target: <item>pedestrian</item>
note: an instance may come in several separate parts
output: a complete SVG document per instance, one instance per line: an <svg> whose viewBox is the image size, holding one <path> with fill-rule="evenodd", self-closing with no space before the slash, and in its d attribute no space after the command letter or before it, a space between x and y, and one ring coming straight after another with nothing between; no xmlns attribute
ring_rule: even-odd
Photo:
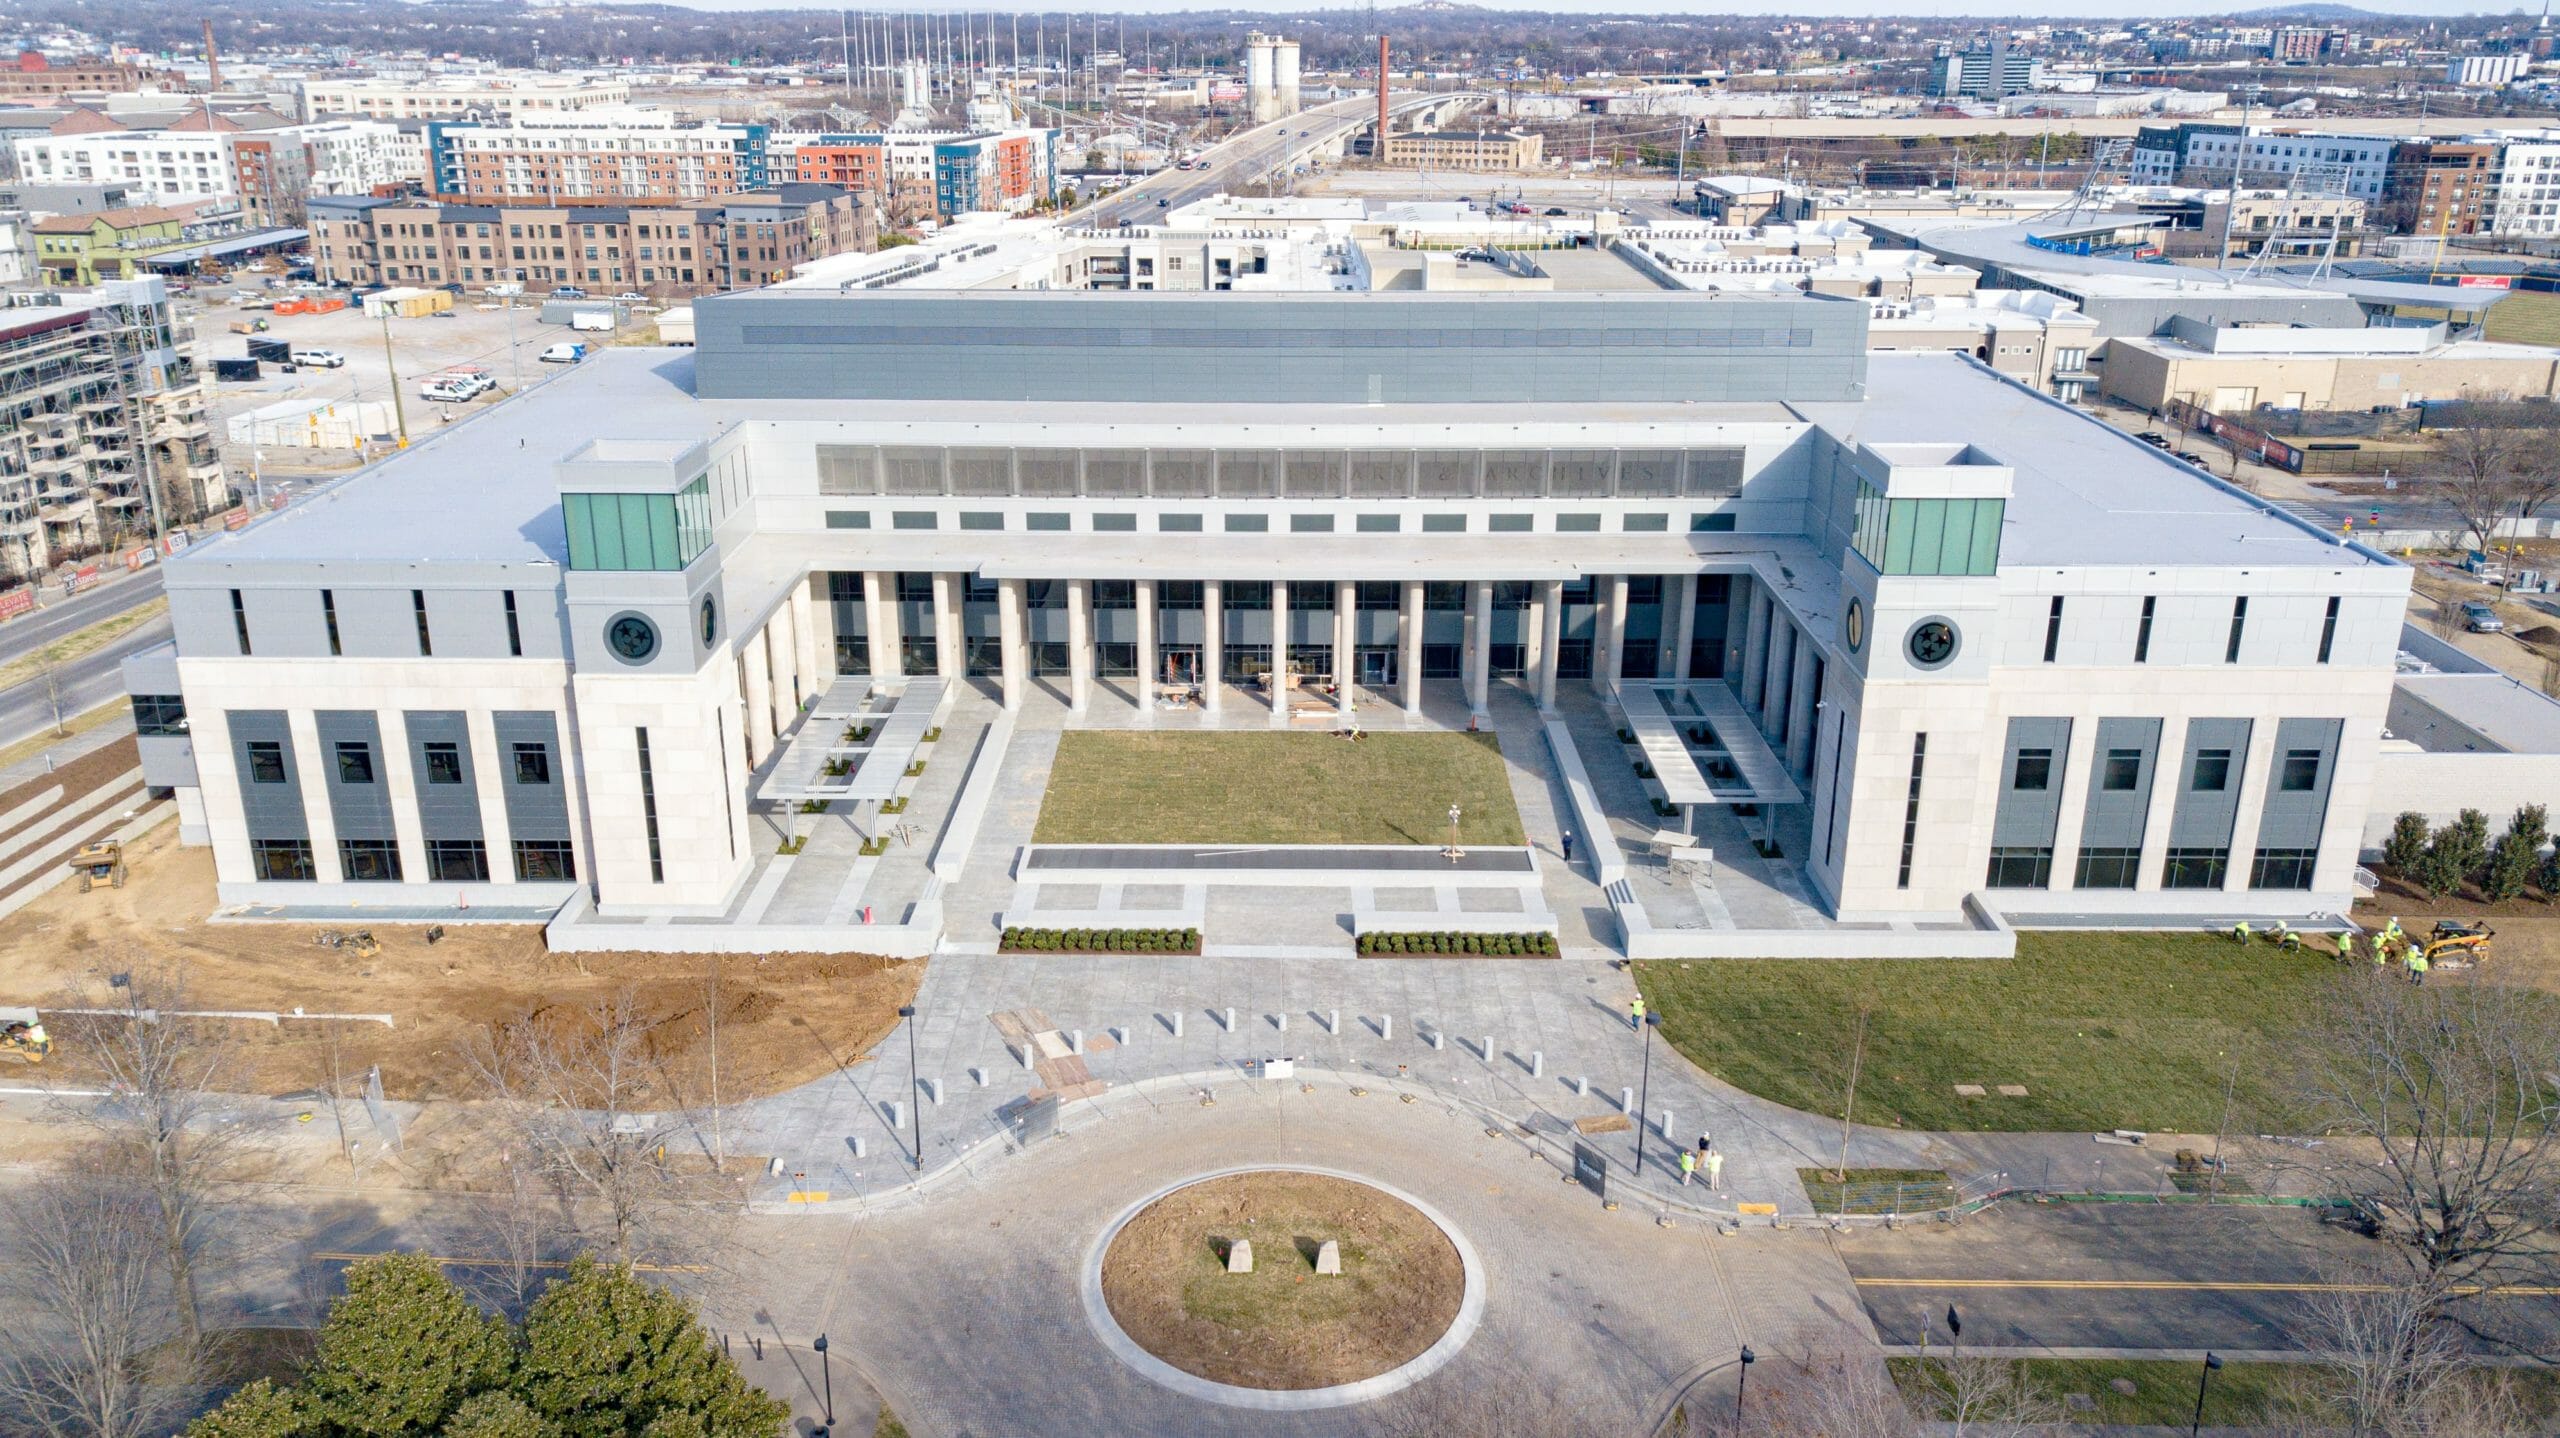
<svg viewBox="0 0 2560 1438"><path fill-rule="evenodd" d="M1631 1000L1629 1007L1631 1028L1641 1030L1644 1024L1647 1010L1644 998L1640 994Z"/></svg>
<svg viewBox="0 0 2560 1438"><path fill-rule="evenodd" d="M2406 967L2410 982L2413 986L2422 984L2429 967L2429 961L2423 949L2413 944L2407 950Z"/></svg>
<svg viewBox="0 0 2560 1438"><path fill-rule="evenodd" d="M1711 1150L1706 1156L1706 1166L1708 1177L1708 1188L1710 1192L1721 1192L1721 1171L1724 1164L1724 1155L1720 1152Z"/></svg>
<svg viewBox="0 0 2560 1438"><path fill-rule="evenodd" d="M1680 1156L1681 1184L1684 1188L1689 1185L1697 1167L1697 1157L1694 1153L1684 1152Z"/></svg>
<svg viewBox="0 0 2560 1438"><path fill-rule="evenodd" d="M1697 1141L1696 1150L1702 1157L1712 1149L1712 1138L1710 1132L1702 1131Z"/></svg>
<svg viewBox="0 0 2560 1438"><path fill-rule="evenodd" d="M1572 864L1575 842L1575 837L1571 829L1564 829L1561 834L1561 851L1564 862L1568 865Z"/></svg>

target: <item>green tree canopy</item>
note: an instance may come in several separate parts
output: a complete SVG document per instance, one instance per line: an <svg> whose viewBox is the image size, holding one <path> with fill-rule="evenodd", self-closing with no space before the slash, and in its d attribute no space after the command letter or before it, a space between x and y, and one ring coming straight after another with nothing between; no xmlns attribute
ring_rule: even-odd
<svg viewBox="0 0 2560 1438"><path fill-rule="evenodd" d="M315 1431L303 1402L292 1389L280 1389L268 1379L260 1378L238 1389L227 1400L188 1427L189 1438L301 1438Z"/></svg>
<svg viewBox="0 0 2560 1438"><path fill-rule="evenodd" d="M558 1430L521 1398L510 1392L491 1391L478 1394L464 1401L443 1427L443 1438L558 1438Z"/></svg>
<svg viewBox="0 0 2560 1438"><path fill-rule="evenodd" d="M748 1385L705 1334L685 1300L642 1283L630 1273L580 1257L565 1278L545 1291L527 1315L516 1391L569 1438L772 1438L788 1414L787 1406Z"/></svg>
<svg viewBox="0 0 2560 1438"><path fill-rule="evenodd" d="M473 1395L505 1386L514 1357L505 1321L487 1315L447 1279L434 1261L419 1255L392 1255L356 1264L346 1272L347 1292L332 1308L301 1394L312 1416L323 1429L369 1438L403 1438L437 1431Z"/></svg>

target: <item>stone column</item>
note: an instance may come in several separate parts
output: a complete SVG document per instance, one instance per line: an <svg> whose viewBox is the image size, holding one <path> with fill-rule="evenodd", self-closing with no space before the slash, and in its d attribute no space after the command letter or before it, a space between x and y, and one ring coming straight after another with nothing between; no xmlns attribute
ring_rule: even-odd
<svg viewBox="0 0 2560 1438"><path fill-rule="evenodd" d="M1740 698L1745 706L1756 713L1761 707L1770 640L1770 605L1765 591L1755 579L1751 585L1746 609L1748 614L1741 675Z"/></svg>
<svg viewBox="0 0 2560 1438"><path fill-rule="evenodd" d="M1541 714L1554 714L1559 672L1564 613L1563 581L1542 581L1539 587L1542 608L1541 663L1538 678L1538 703Z"/></svg>
<svg viewBox="0 0 2560 1438"><path fill-rule="evenodd" d="M1785 760L1790 771L1799 775L1808 775L1818 714L1816 709L1815 674L1818 657L1809 635L1798 630L1790 646L1794 657L1785 739Z"/></svg>
<svg viewBox="0 0 2560 1438"><path fill-rule="evenodd" d="M1489 715L1490 657L1492 620L1492 585L1490 581L1478 580L1469 582L1467 593L1468 608L1466 668L1470 711L1473 716Z"/></svg>
<svg viewBox="0 0 2560 1438"><path fill-rule="evenodd" d="M1000 667L1002 703L1006 710L1019 710L1027 683L1028 658L1025 639L1025 581L1019 578L1000 579L998 591Z"/></svg>
<svg viewBox="0 0 2560 1438"><path fill-rule="evenodd" d="M1796 644L1794 625L1783 612L1773 610L1769 647L1765 665L1761 712L1762 733L1773 743L1782 743L1789 717L1790 684Z"/></svg>
<svg viewBox="0 0 2560 1438"><path fill-rule="evenodd" d="M1672 679L1687 679L1690 675L1690 663L1695 637L1694 631L1699 577L1694 573L1675 576L1667 589L1674 611L1666 616L1671 622L1664 627L1670 638L1671 652L1657 671Z"/></svg>
<svg viewBox="0 0 2560 1438"><path fill-rule="evenodd" d="M1092 617L1092 582L1088 579L1069 580L1068 604L1070 677L1070 709L1082 714L1088 710L1095 667L1095 656Z"/></svg>
<svg viewBox="0 0 2560 1438"><path fill-rule="evenodd" d="M1290 692L1287 686L1288 658L1288 585L1286 581L1273 580L1271 590L1271 670L1269 688L1272 706L1270 718L1274 727L1287 728L1290 712Z"/></svg>
<svg viewBox="0 0 2560 1438"><path fill-rule="evenodd" d="M1406 581L1402 586L1398 629L1399 653L1398 664L1403 703L1408 723L1418 723L1423 715L1422 663L1421 659L1425 614L1424 605L1425 585L1420 581Z"/></svg>
<svg viewBox="0 0 2560 1438"><path fill-rule="evenodd" d="M813 601L810 576L805 576L793 587L790 603L796 649L796 668L804 695L823 693L832 674L831 656L825 655L821 642L819 615L828 607L821 601Z"/></svg>
<svg viewBox="0 0 2560 1438"><path fill-rule="evenodd" d="M738 654L743 704L743 727L750 766L761 765L772 749L773 732L770 726L771 704L771 683L766 645L758 640L742 644Z"/></svg>
<svg viewBox="0 0 2560 1438"><path fill-rule="evenodd" d="M1524 684L1533 694L1537 691L1547 652L1545 635L1546 585L1542 582L1529 584L1529 603L1522 613L1521 628Z"/></svg>
<svg viewBox="0 0 2560 1438"><path fill-rule="evenodd" d="M1356 688L1357 586L1353 581L1336 582L1333 630L1334 643L1333 666L1340 715L1346 725L1353 720L1356 708Z"/></svg>
<svg viewBox="0 0 2560 1438"><path fill-rule="evenodd" d="M1201 661L1204 711L1213 714L1220 712L1223 683L1223 581L1210 579L1203 582L1203 641Z"/></svg>
<svg viewBox="0 0 2560 1438"><path fill-rule="evenodd" d="M771 731L777 738L790 727L796 715L796 707L790 691L790 651L788 631L787 609L776 613L761 632L762 648L766 651L771 688L769 708Z"/></svg>
<svg viewBox="0 0 2560 1438"><path fill-rule="evenodd" d="M963 631L964 575L951 572L937 572L932 575L933 613L936 647L936 673L944 679L956 681L966 678L968 669Z"/></svg>
<svg viewBox="0 0 2560 1438"><path fill-rule="evenodd" d="M1626 575L1614 574L1595 580L1595 589L1600 590L1601 606L1595 627L1591 684L1595 693L1607 697L1622 668L1625 639L1628 584Z"/></svg>
<svg viewBox="0 0 2560 1438"><path fill-rule="evenodd" d="M1142 577L1134 582L1136 650L1136 693L1141 723L1152 723L1155 714L1154 701L1158 662L1155 607L1156 580Z"/></svg>
<svg viewBox="0 0 2560 1438"><path fill-rule="evenodd" d="M863 576L865 601L867 642L871 674L875 680L898 677L902 672L901 652L896 629L896 575L892 572L866 571Z"/></svg>

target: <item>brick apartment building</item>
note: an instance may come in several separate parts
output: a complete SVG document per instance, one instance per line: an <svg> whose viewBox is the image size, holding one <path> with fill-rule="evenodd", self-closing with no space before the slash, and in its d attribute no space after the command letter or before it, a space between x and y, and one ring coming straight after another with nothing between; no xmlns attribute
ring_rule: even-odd
<svg viewBox="0 0 2560 1438"><path fill-rule="evenodd" d="M655 112L590 112L523 119L505 125L436 121L426 125L427 187L441 201L484 204L625 205L705 199L764 188L768 182L766 125L684 122Z"/></svg>
<svg viewBox="0 0 2560 1438"><path fill-rule="evenodd" d="M494 283L522 283L533 294L571 285L597 293L639 292L658 298L684 298L770 284L812 259L874 248L879 233L873 194L831 185L792 183L703 202L640 206L512 206L452 205L404 198L314 197L309 203L313 260L319 279L361 285L459 285L475 289Z"/></svg>
<svg viewBox="0 0 2560 1438"><path fill-rule="evenodd" d="M2383 192L2383 217L2387 223L2409 234L2427 236L2438 234L2460 236L2478 234L2488 229L2499 177L2499 145L2493 141L2402 141L2395 149L2391 171Z"/></svg>
<svg viewBox="0 0 2560 1438"><path fill-rule="evenodd" d="M21 51L12 59L0 65L0 100L15 101L90 93L120 93L140 90L149 85L174 83L178 78L173 72L156 71L142 66L112 62L97 58L57 65L37 51Z"/></svg>

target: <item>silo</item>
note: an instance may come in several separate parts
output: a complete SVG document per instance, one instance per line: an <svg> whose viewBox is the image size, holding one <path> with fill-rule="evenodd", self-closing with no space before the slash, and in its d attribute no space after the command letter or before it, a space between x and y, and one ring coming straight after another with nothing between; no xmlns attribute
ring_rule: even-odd
<svg viewBox="0 0 2560 1438"><path fill-rule="evenodd" d="M1286 39L1275 42L1274 78L1278 113L1283 116L1297 113L1301 109L1300 90L1300 44Z"/></svg>
<svg viewBox="0 0 2560 1438"><path fill-rule="evenodd" d="M1246 82L1249 116L1254 123L1264 123L1277 118L1279 114L1275 75L1277 41L1255 31L1246 38Z"/></svg>

